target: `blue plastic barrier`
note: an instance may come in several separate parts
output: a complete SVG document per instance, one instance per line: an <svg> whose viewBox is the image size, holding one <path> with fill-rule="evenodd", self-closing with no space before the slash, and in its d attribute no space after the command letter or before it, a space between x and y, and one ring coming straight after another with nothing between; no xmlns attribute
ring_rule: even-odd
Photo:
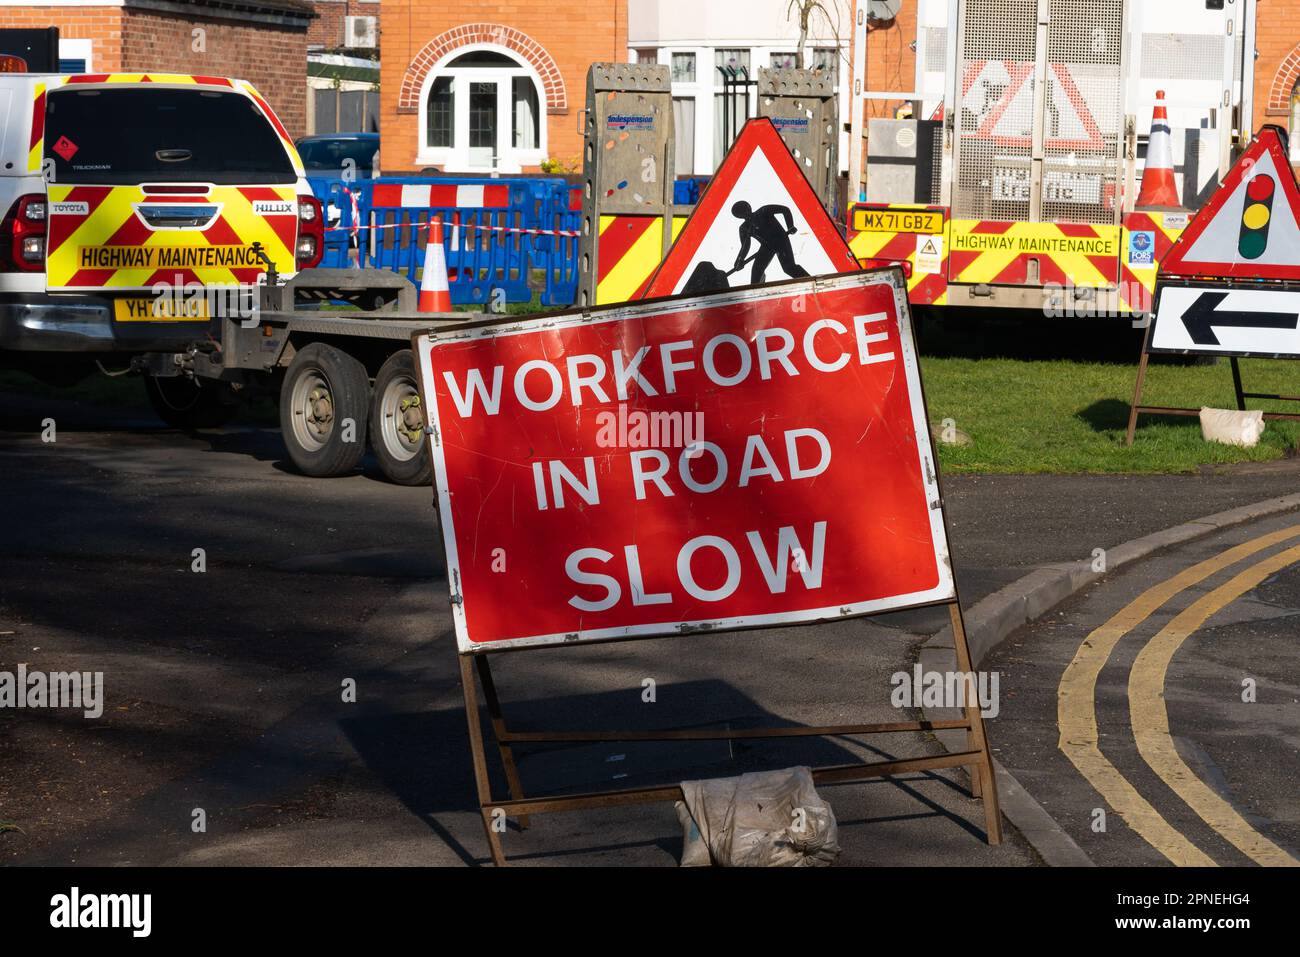
<svg viewBox="0 0 1300 957"><path fill-rule="evenodd" d="M674 203L678 205L694 205L698 204L702 191L708 181L708 177L695 177L686 179L679 179L674 182Z"/></svg>
<svg viewBox="0 0 1300 957"><path fill-rule="evenodd" d="M507 302L527 302L533 297L528 278L531 247L526 229L536 229L540 221L540 205L546 204L545 188L529 180L442 178L380 179L373 188L368 214L369 237L366 255L367 265L402 272L417 285L423 266L426 225L432 216L441 216L451 298L454 304L484 304L502 294Z"/></svg>
<svg viewBox="0 0 1300 957"><path fill-rule="evenodd" d="M542 304L549 307L571 306L577 299L579 248L579 231L581 227L581 186L570 186L553 194L544 216L541 228L547 232L533 238L533 247L536 253L532 266L544 270L545 281L541 297Z"/></svg>
<svg viewBox="0 0 1300 957"><path fill-rule="evenodd" d="M451 298L454 305L485 304L500 295L508 302L530 302L534 292L530 279L542 273L541 303L549 307L569 306L576 300L581 219L581 188L557 177L525 177L509 179L440 177L388 177L350 182L322 177L309 177L311 188L324 207L327 230L321 267L365 266L401 272L418 285L423 265L427 223L433 215L441 216ZM674 183L674 202L680 205L697 204L705 179L691 178Z"/></svg>
<svg viewBox="0 0 1300 957"><path fill-rule="evenodd" d="M360 224L364 225L366 218L364 211L369 209L370 203L369 181L344 182L340 180L321 177L307 177L315 197L322 203L327 227L325 234L324 251L320 265L329 268L345 268L358 263L349 261L349 249L352 239L353 209L349 191L356 196L361 214ZM365 230L359 230L357 237L364 248Z"/></svg>

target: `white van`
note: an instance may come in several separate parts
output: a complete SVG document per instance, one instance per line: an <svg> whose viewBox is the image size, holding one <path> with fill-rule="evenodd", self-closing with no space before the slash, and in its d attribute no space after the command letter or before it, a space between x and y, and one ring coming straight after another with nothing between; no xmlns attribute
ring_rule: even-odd
<svg viewBox="0 0 1300 957"><path fill-rule="evenodd" d="M322 210L312 195L292 140L263 98L245 80L173 74L0 75L0 344L0 361L56 381L74 379L97 357L178 350L207 337L213 321L211 296L163 295L164 289L256 286L271 261L282 279L319 263L324 244ZM159 383L150 379L150 393L157 406Z"/></svg>

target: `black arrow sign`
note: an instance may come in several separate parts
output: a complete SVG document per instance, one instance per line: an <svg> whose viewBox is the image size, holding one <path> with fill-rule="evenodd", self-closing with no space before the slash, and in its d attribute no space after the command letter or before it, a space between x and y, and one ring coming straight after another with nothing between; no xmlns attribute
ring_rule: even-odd
<svg viewBox="0 0 1300 957"><path fill-rule="evenodd" d="M1202 292L1197 299L1183 314L1181 318L1194 343L1200 345L1221 345L1214 331L1213 326L1270 329L1296 329L1300 318L1300 312L1290 313L1235 311L1215 311L1228 294L1228 292Z"/></svg>

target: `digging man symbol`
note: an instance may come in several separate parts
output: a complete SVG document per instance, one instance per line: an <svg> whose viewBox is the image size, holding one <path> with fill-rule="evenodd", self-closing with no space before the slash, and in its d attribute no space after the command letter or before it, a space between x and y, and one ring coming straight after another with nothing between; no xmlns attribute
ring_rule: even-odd
<svg viewBox="0 0 1300 957"><path fill-rule="evenodd" d="M767 204L754 211L749 202L739 201L732 205L731 212L740 222L738 237L740 244L733 267L725 273L714 262L699 261L681 292L688 294L700 294L729 289L729 278L743 269L746 264L751 264L750 284L763 284L768 267L775 258L788 278L808 277L809 273L795 261L790 239L797 231L790 207L777 204ZM758 248L751 257L750 250L755 242Z"/></svg>
<svg viewBox="0 0 1300 957"><path fill-rule="evenodd" d="M739 232L741 246L731 273L739 271L745 263L752 239L759 247L752 259L750 284L764 283L766 269L774 257L789 278L803 278L810 274L795 262L789 237L796 232L791 211L786 205L768 204L754 211L746 201L739 201L732 206L732 214L741 221ZM779 221L784 218L784 225Z"/></svg>

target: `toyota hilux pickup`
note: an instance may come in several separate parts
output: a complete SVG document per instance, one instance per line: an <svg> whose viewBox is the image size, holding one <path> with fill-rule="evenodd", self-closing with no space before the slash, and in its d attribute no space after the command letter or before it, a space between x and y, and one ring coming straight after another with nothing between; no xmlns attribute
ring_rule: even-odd
<svg viewBox="0 0 1300 957"><path fill-rule="evenodd" d="M0 363L57 383L72 382L94 369L125 368L142 353L180 353L209 338L224 314L246 302L269 271L283 280L317 264L323 251L322 210L309 187L294 143L273 111L248 82L220 77L155 73L58 75L0 74L0 359ZM149 398L165 421L184 428L219 424L235 407L227 388L198 382L192 376L149 376L146 381Z"/></svg>

